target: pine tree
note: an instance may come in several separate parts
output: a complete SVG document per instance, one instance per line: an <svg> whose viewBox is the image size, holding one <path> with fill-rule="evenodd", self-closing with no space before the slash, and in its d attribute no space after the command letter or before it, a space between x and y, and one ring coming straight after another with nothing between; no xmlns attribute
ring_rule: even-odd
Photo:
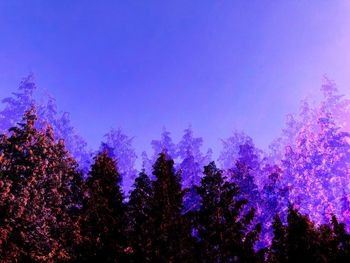
<svg viewBox="0 0 350 263"><path fill-rule="evenodd" d="M152 238L152 256L151 261L156 262L186 262L190 261L191 241L192 240L190 227L181 213L183 206L183 197L184 193L181 189L181 179L179 174L175 174L173 165L174 164L173 160L167 158L165 153L161 153L158 159L154 165L154 169L153 174L156 179L153 184L154 197L153 197L151 209L151 219L153 223L154 236Z"/></svg>
<svg viewBox="0 0 350 263"><path fill-rule="evenodd" d="M127 210L128 216L127 215L128 225L128 236L130 247L132 248L131 259L132 262L151 262L151 255L150 253L152 249L151 245L152 243L152 236L154 230L152 226L151 215L151 203L153 199L153 194L152 183L147 175L146 175L144 169L136 179L134 185L134 190L131 192Z"/></svg>
<svg viewBox="0 0 350 263"><path fill-rule="evenodd" d="M213 162L204 168L204 177L201 182L198 192L201 197L201 206L196 216L195 227L199 239L198 248L200 256L199 262L257 262L263 260L254 252L254 245L258 238L260 230L260 225L255 226L252 231L247 231L254 217L254 208L248 214L242 215L242 208L247 204L247 200L238 198L239 193L239 189L234 183L226 181L219 169L218 170Z"/></svg>
<svg viewBox="0 0 350 263"><path fill-rule="evenodd" d="M87 179L85 191L85 198L83 204L81 222L81 229L84 240L82 251L86 254L84 260L91 262L113 262L123 256L125 243L123 232L123 220L124 212L123 195L119 184L121 179L117 170L115 161L109 157L106 150L95 157L95 162L92 166Z"/></svg>

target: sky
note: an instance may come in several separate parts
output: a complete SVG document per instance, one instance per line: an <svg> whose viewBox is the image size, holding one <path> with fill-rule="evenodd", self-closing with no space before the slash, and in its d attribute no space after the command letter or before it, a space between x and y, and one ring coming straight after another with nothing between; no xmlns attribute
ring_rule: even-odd
<svg viewBox="0 0 350 263"><path fill-rule="evenodd" d="M195 134L204 138L206 148L211 147L216 155L220 149L220 138L227 138L235 129L242 130L253 137L258 146L264 148L279 135L287 113L297 111L300 100L306 96L318 96L323 74L336 81L341 92L350 96L350 1L332 0L307 0L289 1L255 0L147 1L84 1L80 0L42 1L13 1L0 1L0 98L6 97L17 88L21 78L33 72L39 87L46 90L56 98L60 110L70 112L73 123L92 148L97 149L104 135L113 127L121 127L129 135L134 137L134 145L138 153L150 149L150 140L159 138L163 127L171 131L175 142L179 139L184 129L191 124Z"/></svg>

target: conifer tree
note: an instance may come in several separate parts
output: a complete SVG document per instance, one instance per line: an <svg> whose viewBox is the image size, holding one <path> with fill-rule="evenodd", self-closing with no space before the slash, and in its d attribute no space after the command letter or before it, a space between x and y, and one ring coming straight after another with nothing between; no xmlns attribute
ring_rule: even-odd
<svg viewBox="0 0 350 263"><path fill-rule="evenodd" d="M333 262L349 262L350 260L350 234L346 231L346 227L344 223L339 223L336 217L334 216L333 215L332 220L333 244L333 249L332 258Z"/></svg>
<svg viewBox="0 0 350 263"><path fill-rule="evenodd" d="M283 263L288 262L287 253L287 233L286 228L283 224L279 216L275 214L274 220L272 226L274 235L272 241L269 251L268 258L268 262L271 263Z"/></svg>
<svg viewBox="0 0 350 263"><path fill-rule="evenodd" d="M205 155L201 153L201 148L203 143L203 139L199 137L194 137L193 132L191 126L190 128L185 129L183 137L177 145L177 155L179 159L179 163L176 167L178 171L181 171L182 183L183 189L188 187L188 190L184 197L184 211L195 210L199 208L200 202L199 197L195 190L195 186L199 185L201 178L203 174L203 167L208 164L211 158L212 152L210 148Z"/></svg>
<svg viewBox="0 0 350 263"><path fill-rule="evenodd" d="M123 233L123 220L124 212L123 195L119 184L121 179L116 167L116 163L113 159L109 157L106 150L96 156L90 172L86 182L83 205L81 223L81 229L84 240L82 251L86 253L83 259L89 262L113 262L122 256L125 244Z"/></svg>
<svg viewBox="0 0 350 263"><path fill-rule="evenodd" d="M150 246L152 243L152 236L154 230L152 226L151 215L151 202L153 198L153 194L152 183L149 178L146 174L144 170L142 170L138 177L135 180L134 186L134 190L131 192L127 210L128 230L128 236L129 244L132 249L131 258L129 259L133 262L151 262L151 253L152 247Z"/></svg>
<svg viewBox="0 0 350 263"><path fill-rule="evenodd" d="M121 177L122 181L121 181L124 193L128 196L129 192L137 174L135 167L135 163L137 156L134 149L132 145L133 141L133 138L129 138L121 129L113 129L105 135L106 141L102 143L101 148L103 149L107 149L109 155L115 159L117 163L119 173Z"/></svg>
<svg viewBox="0 0 350 263"><path fill-rule="evenodd" d="M218 170L213 162L204 168L204 177L201 182L198 192L201 197L201 205L200 209L197 213L195 223L195 228L199 238L198 249L200 252L200 262L257 262L262 259L254 252L254 245L258 238L260 230L260 225L255 226L251 232L247 230L252 221L254 216L254 208L248 214L242 215L242 208L247 204L247 200L238 198L239 193L239 189L234 183L226 181L219 169Z"/></svg>
<svg viewBox="0 0 350 263"><path fill-rule="evenodd" d="M153 140L151 141L151 145L153 150L153 154L149 156L146 152L142 152L142 157L143 167L145 168L145 172L150 175L151 179L154 180L153 173L153 166L157 160L159 156L159 153L163 153L165 154L167 158L172 158L174 161L177 157L176 146L173 141L171 137L171 133L164 128L163 129L159 140Z"/></svg>
<svg viewBox="0 0 350 263"><path fill-rule="evenodd" d="M153 223L154 235L152 238L152 256L151 261L156 262L188 262L189 260L191 248L191 232L190 227L181 213L183 206L183 197L184 193L181 189L181 180L180 175L174 172L174 164L173 160L167 158L165 153L161 153L158 159L154 165L154 169L153 174L156 179L153 184L154 195L152 200L151 213L151 219Z"/></svg>
<svg viewBox="0 0 350 263"><path fill-rule="evenodd" d="M287 240L287 254L288 262L328 262L323 260L323 256L320 252L320 245L319 234L313 223L309 219L307 216L301 215L298 211L293 209L290 205L288 215Z"/></svg>
<svg viewBox="0 0 350 263"><path fill-rule="evenodd" d="M35 103L33 96L34 91L36 90L36 86L34 82L34 78L33 74L31 74L24 78L23 78L18 89L18 92L13 93L13 97L8 97L2 100L2 103L6 105L0 113L0 134L7 132L9 128L16 126L18 122L22 120L23 115Z"/></svg>
<svg viewBox="0 0 350 263"><path fill-rule="evenodd" d="M18 121L19 123L25 111L30 109L32 105L35 105L38 119L35 123L35 127L39 129L44 128L49 125L53 128L55 140L64 139L65 147L79 164L79 168L86 173L91 161L90 154L86 143L80 135L75 130L71 122L69 114L65 112L61 114L57 109L56 100L51 96L38 96L38 89L35 83L33 74L30 74L22 80L18 89L18 92L12 93L13 97L8 97L2 100L4 107L0 112L0 133L5 133L9 128L17 126Z"/></svg>
<svg viewBox="0 0 350 263"><path fill-rule="evenodd" d="M1 217L0 228L1 238L0 247L1 259L6 262L20 261L43 262L53 261L57 262L69 260L75 258L73 249L79 240L79 232L74 221L74 217L71 217L73 178L80 177L75 168L75 163L64 150L64 146L54 142L54 136L50 127L45 131L40 131L35 128L36 115L34 109L26 112L23 122L17 127L11 128L9 133L10 137L3 135L0 143L1 161L1 184L5 188L0 192L3 198L0 209L4 213Z"/></svg>

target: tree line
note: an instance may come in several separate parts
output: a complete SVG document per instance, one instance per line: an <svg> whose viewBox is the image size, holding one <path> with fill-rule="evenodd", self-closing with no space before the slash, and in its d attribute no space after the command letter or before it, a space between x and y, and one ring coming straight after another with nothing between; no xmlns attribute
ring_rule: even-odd
<svg viewBox="0 0 350 263"><path fill-rule="evenodd" d="M160 152L152 168L152 175L146 173L145 169L140 172L134 181L132 189L127 201L121 187L121 177L118 171L118 162L110 156L108 147L102 149L95 157L86 177L78 167L78 164L66 149L64 140L56 140L51 125L38 129L35 125L37 118L34 107L26 112L21 123L11 128L8 133L2 135L0 141L0 262L350 262L350 237L344 224L338 222L335 215L328 224L315 224L305 215L303 215L290 203L285 221L278 213L273 215L272 228L273 235L270 245L265 247L257 247L260 238L263 223L256 219L256 207L240 194L241 190L237 183L227 178L226 172L218 168L214 162L208 163L203 169L203 175L197 184L187 187L182 186L181 170L175 169L173 160L165 150ZM197 209L185 209L185 195L189 199L196 198L199 203ZM246 168L238 163L236 172L241 173Z"/></svg>

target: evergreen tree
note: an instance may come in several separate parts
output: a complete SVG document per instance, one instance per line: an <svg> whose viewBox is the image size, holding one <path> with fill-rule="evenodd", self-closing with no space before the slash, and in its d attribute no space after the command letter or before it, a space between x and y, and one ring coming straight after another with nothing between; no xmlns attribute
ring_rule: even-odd
<svg viewBox="0 0 350 263"><path fill-rule="evenodd" d="M151 213L151 218L153 225L154 234L152 238L152 256L151 261L156 262L189 262L191 254L191 233L190 226L182 215L183 203L183 197L184 193L181 189L181 180L180 175L174 172L174 164L173 160L167 158L165 153L161 153L158 159L154 165L154 169L153 174L156 178L153 184L154 195L152 200Z"/></svg>
<svg viewBox="0 0 350 263"><path fill-rule="evenodd" d="M211 149L208 150L206 155L202 154L200 149L203 143L203 139L199 137L197 138L193 136L193 132L191 127L190 127L184 131L184 134L177 146L177 155L179 158L179 163L177 166L177 170L181 171L182 183L182 188L189 188L187 192L184 197L184 203L185 211L194 210L199 208L200 202L199 196L195 190L195 186L199 185L202 175L203 167L208 164L211 158Z"/></svg>
<svg viewBox="0 0 350 263"><path fill-rule="evenodd" d="M254 217L254 208L248 213L242 216L242 208L247 204L247 200L238 198L239 192L239 188L233 183L226 181L219 169L218 170L213 162L204 168L204 177L201 182L198 192L201 197L201 205L200 209L197 213L195 223L195 228L198 235L198 249L200 252L199 262L257 262L262 261L261 254L259 257L254 250L254 245L258 238L260 230L260 225L255 226L251 232L248 229Z"/></svg>
<svg viewBox="0 0 350 263"><path fill-rule="evenodd" d="M154 159L156 160L158 156L159 153L164 153L168 159L169 158L175 159L177 158L176 149L176 145L174 144L170 135L170 132L163 128L163 131L162 131L160 140L152 140L151 144L154 151Z"/></svg>
<svg viewBox="0 0 350 263"><path fill-rule="evenodd" d="M276 215L273 222L272 226L273 230L273 234L274 234L268 256L268 262L273 263L281 263L290 262L288 261L287 248L287 231L280 218L278 215Z"/></svg>
<svg viewBox="0 0 350 263"><path fill-rule="evenodd" d="M152 243L152 235L154 235L151 218L151 203L153 199L153 194L152 183L147 175L146 175L144 169L136 179L134 185L134 189L130 195L130 199L128 203L128 236L130 247L132 248L131 261L134 262L151 262L151 255L152 247L150 246Z"/></svg>
<svg viewBox="0 0 350 263"><path fill-rule="evenodd" d="M157 160L159 156L160 152L165 154L167 158L170 158L174 160L177 158L176 145L174 144L169 132L164 127L161 134L161 138L158 140L152 140L151 144L153 151L153 153L150 158L145 151L142 153L142 157L143 167L144 167L147 174L151 174L151 180L156 179L154 178L153 177L153 165Z"/></svg>
<svg viewBox="0 0 350 263"><path fill-rule="evenodd" d="M240 147L241 145L248 144L253 144L252 138L242 132L234 131L232 135L228 138L224 140L220 140L222 141L222 149L219 156L218 160L220 167L223 171L227 171L233 168L234 168L235 164L239 157Z"/></svg>
<svg viewBox="0 0 350 263"><path fill-rule="evenodd" d="M0 113L0 135L6 132L12 127L17 126L17 123L21 121L24 113L31 108L31 106L35 104L35 101L33 97L33 94L36 89L36 86L34 82L34 78L33 74L31 74L24 78L23 78L17 91L19 92L13 93L13 97L9 97L2 100L5 105L4 109Z"/></svg>
<svg viewBox="0 0 350 263"><path fill-rule="evenodd" d="M333 238L334 238L332 246L333 250L332 257L332 262L349 262L350 260L350 236L347 232L345 228L345 224L343 223L339 223L336 217L334 215L332 218L332 226Z"/></svg>
<svg viewBox="0 0 350 263"><path fill-rule="evenodd" d="M288 214L287 241L287 254L288 262L327 262L327 258L323 257L325 256L320 253L320 243L319 234L313 223L309 220L307 216L302 215L296 210L291 207L290 206Z"/></svg>
<svg viewBox="0 0 350 263"><path fill-rule="evenodd" d="M80 176L75 170L76 164L64 149L64 144L56 143L51 128L40 131L35 128L36 115L34 109L26 112L23 122L18 127L10 128L9 137L3 134L0 145L1 159L1 173L0 184L5 187L1 191L2 200L0 209L3 213L1 217L0 228L1 237L0 244L1 259L5 262L22 261L41 262L56 261L65 261L74 258L74 247L79 241L79 230L72 214L73 200L73 194L72 189L75 179Z"/></svg>
<svg viewBox="0 0 350 263"><path fill-rule="evenodd" d="M17 126L17 123L21 121L22 115L34 105L36 107L38 119L35 123L37 129L45 128L48 124L53 127L55 140L64 139L66 148L79 164L79 168L86 173L90 164L90 153L87 149L87 144L83 139L75 130L72 124L68 113L66 112L62 114L58 111L55 99L51 96L40 96L35 92L38 90L34 81L34 75L30 74L21 81L18 92L12 94L14 96L3 99L4 109L0 113L0 133L5 133L9 128ZM39 103L40 98L43 102Z"/></svg>
<svg viewBox="0 0 350 263"><path fill-rule="evenodd" d="M106 150L95 157L95 162L92 166L87 179L85 191L85 196L81 220L81 229L84 240L82 250L85 255L85 260L89 262L113 262L117 259L120 259L124 253L125 239L123 235L123 220L124 212L123 195L119 184L121 179L116 167L115 161L109 157Z"/></svg>
<svg viewBox="0 0 350 263"><path fill-rule="evenodd" d="M119 173L122 179L123 191L128 195L132 185L135 179L137 172L135 168L135 163L137 156L134 149L132 145L133 139L128 137L121 129L113 129L105 135L106 141L102 143L101 149L107 149L110 156L116 159Z"/></svg>
<svg viewBox="0 0 350 263"><path fill-rule="evenodd" d="M208 164L211 158L212 149L209 149L206 155L202 154L200 149L203 143L203 139L199 137L198 138L194 137L193 132L191 127L185 129L184 134L177 146L177 155L181 161L178 166L178 170L181 170L182 182L183 187L190 187L193 185L199 185L202 175L202 171L204 166Z"/></svg>

